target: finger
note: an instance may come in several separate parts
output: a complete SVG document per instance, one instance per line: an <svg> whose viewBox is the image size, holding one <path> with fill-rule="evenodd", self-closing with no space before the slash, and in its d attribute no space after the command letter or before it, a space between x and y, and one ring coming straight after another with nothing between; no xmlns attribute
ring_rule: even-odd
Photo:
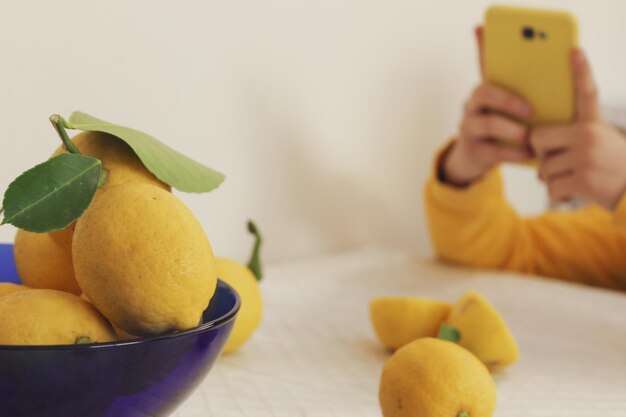
<svg viewBox="0 0 626 417"><path fill-rule="evenodd" d="M474 31L478 52L479 64L481 79L484 79L484 58L483 27L481 26L477 26Z"/></svg>
<svg viewBox="0 0 626 417"><path fill-rule="evenodd" d="M483 114L481 115L474 115L466 117L461 128L461 134L472 139L484 139L488 138L495 139L499 139L514 145L528 147L528 128L523 124L496 114Z"/></svg>
<svg viewBox="0 0 626 417"><path fill-rule="evenodd" d="M481 141L475 144L476 147L475 152L476 155L481 155L486 159L494 163L501 162L524 162L530 160L533 156L529 150L524 148L512 147L495 143L491 141Z"/></svg>
<svg viewBox="0 0 626 417"><path fill-rule="evenodd" d="M532 152L526 148L520 148L510 147L505 145L493 144L492 146L496 147L495 154L496 160L502 162L524 162L528 161L533 158Z"/></svg>
<svg viewBox="0 0 626 417"><path fill-rule="evenodd" d="M583 51L579 49L575 49L572 53L572 65L574 77L574 82L576 98L576 109L577 119L586 121L599 119L600 115L598 100L598 92L591 70L589 63Z"/></svg>
<svg viewBox="0 0 626 417"><path fill-rule="evenodd" d="M548 182L548 189L551 201L554 202L564 202L570 200L576 196L576 182L573 175L574 174L560 177Z"/></svg>
<svg viewBox="0 0 626 417"><path fill-rule="evenodd" d="M531 130L530 136L530 145L535 154L540 158L544 158L549 155L557 153L575 145L577 136L577 126L573 125L557 125L553 126L538 127Z"/></svg>
<svg viewBox="0 0 626 417"><path fill-rule="evenodd" d="M482 83L473 93L466 107L467 114L474 113L480 113L489 110L509 115L515 118L523 120L528 118L532 113L532 109L529 104L519 97L507 90L489 83Z"/></svg>
<svg viewBox="0 0 626 417"><path fill-rule="evenodd" d="M575 152L568 151L549 156L541 161L539 169L539 178L545 181L550 181L573 174L577 164L577 159L574 153Z"/></svg>

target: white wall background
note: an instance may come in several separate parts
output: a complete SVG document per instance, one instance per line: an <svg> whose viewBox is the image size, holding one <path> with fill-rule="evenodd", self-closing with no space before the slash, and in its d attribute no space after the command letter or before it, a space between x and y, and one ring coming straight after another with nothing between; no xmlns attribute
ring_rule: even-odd
<svg viewBox="0 0 626 417"><path fill-rule="evenodd" d="M340 0L121 1L93 2L58 0L54 2L2 1L0 12L0 144L0 187L2 191L17 174L48 157L59 142L46 117L53 113L68 115L76 109L151 133L177 149L229 175L223 187L208 195L181 195L201 219L217 253L244 259L251 244L243 226L247 217L255 218L267 236L266 258L271 261L287 260L374 242L422 253L429 252L420 191L428 174L433 153L455 130L460 116L460 105L478 78L471 28L480 22L488 1ZM605 99L612 102L626 99L626 1L547 0L516 3L570 9L580 17L582 45L588 49ZM507 172L515 202L525 212L538 211L545 203L543 190L535 184L533 171ZM0 241L11 241L14 232L4 225L0 230Z"/></svg>

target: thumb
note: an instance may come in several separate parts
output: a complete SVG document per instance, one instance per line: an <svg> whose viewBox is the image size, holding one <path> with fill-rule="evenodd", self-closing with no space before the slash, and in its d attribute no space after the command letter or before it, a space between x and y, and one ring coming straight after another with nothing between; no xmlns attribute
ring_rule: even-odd
<svg viewBox="0 0 626 417"><path fill-rule="evenodd" d="M474 31L478 51L479 65L480 70L481 78L484 79L484 45L483 26L477 26Z"/></svg>
<svg viewBox="0 0 626 417"><path fill-rule="evenodd" d="M580 121L587 121L596 120L601 117L598 100L598 91L586 56L581 49L576 49L572 52L571 57L574 79L574 85L576 101L576 118Z"/></svg>

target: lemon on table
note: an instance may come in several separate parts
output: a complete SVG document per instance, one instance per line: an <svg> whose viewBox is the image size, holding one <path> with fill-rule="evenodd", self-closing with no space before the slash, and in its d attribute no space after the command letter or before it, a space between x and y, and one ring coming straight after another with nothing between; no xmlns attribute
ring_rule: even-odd
<svg viewBox="0 0 626 417"><path fill-rule="evenodd" d="M469 291L463 295L453 307L446 321L446 325L458 330L460 338L458 343L473 353L492 371L498 370L510 365L519 359L519 349L514 337L503 319L496 309L483 295L476 291Z"/></svg>
<svg viewBox="0 0 626 417"><path fill-rule="evenodd" d="M44 289L31 289L27 291L15 292L0 298L0 345L61 345L83 343L107 342L116 340L116 336L110 324L92 305L75 295L61 291Z"/></svg>
<svg viewBox="0 0 626 417"><path fill-rule="evenodd" d="M216 265L218 278L222 280L234 288L240 297L241 302L241 306L238 314L230 337L224 349L225 353L233 352L243 345L252 335L262 319L263 305L262 298L258 283L261 277L262 273L260 269L260 249L262 242L261 236L255 225L250 221L247 228L256 236L255 243L249 266L245 266L236 261L226 258L216 258ZM251 269L255 269L256 275Z"/></svg>
<svg viewBox="0 0 626 417"><path fill-rule="evenodd" d="M211 245L198 220L182 201L166 190L151 185L138 183L126 183L105 188L77 222L72 248L76 277L83 291L97 309L113 323L128 333L139 336L157 335L176 330L185 330L198 326L202 315L215 291L217 280L215 262Z"/></svg>
<svg viewBox="0 0 626 417"><path fill-rule="evenodd" d="M46 233L35 233L17 229L14 245L14 253L16 266L20 280L30 288L54 289L68 292L79 295L81 291L75 278L71 248L71 243L58 244Z"/></svg>
<svg viewBox="0 0 626 417"><path fill-rule="evenodd" d="M102 163L102 167L107 175L103 188L120 184L133 182L150 184L170 192L171 187L154 176L144 165L129 145L115 136L102 132L85 131L73 136L72 141L82 154L99 159ZM62 245L71 245L72 238L75 227L75 222L66 228L49 233L54 241ZM55 156L68 151L62 145L52 154ZM94 198L99 195L99 190Z"/></svg>
<svg viewBox="0 0 626 417"><path fill-rule="evenodd" d="M400 348L385 363L380 380L379 399L383 417L490 417L495 409L496 399L496 391L495 384L486 367L472 353L452 342L428 337L416 340Z"/></svg>
<svg viewBox="0 0 626 417"><path fill-rule="evenodd" d="M25 291L29 289L28 287L21 285L12 283L4 282L0 282L0 298L9 294L11 294L15 292Z"/></svg>
<svg viewBox="0 0 626 417"><path fill-rule="evenodd" d="M451 304L446 302L417 297L399 296L395 297L382 297L374 299L370 302L370 319L376 334L383 345L390 349L395 350L414 340L424 337L435 337L441 324L447 316L451 308Z"/></svg>

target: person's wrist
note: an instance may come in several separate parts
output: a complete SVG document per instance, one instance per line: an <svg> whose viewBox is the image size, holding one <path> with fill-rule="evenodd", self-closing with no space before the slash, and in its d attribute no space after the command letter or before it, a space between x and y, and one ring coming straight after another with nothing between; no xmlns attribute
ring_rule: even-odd
<svg viewBox="0 0 626 417"><path fill-rule="evenodd" d="M484 176L487 170L483 167L477 165L462 148L459 142L456 142L441 160L438 172L439 180L447 184L460 188L467 187Z"/></svg>

